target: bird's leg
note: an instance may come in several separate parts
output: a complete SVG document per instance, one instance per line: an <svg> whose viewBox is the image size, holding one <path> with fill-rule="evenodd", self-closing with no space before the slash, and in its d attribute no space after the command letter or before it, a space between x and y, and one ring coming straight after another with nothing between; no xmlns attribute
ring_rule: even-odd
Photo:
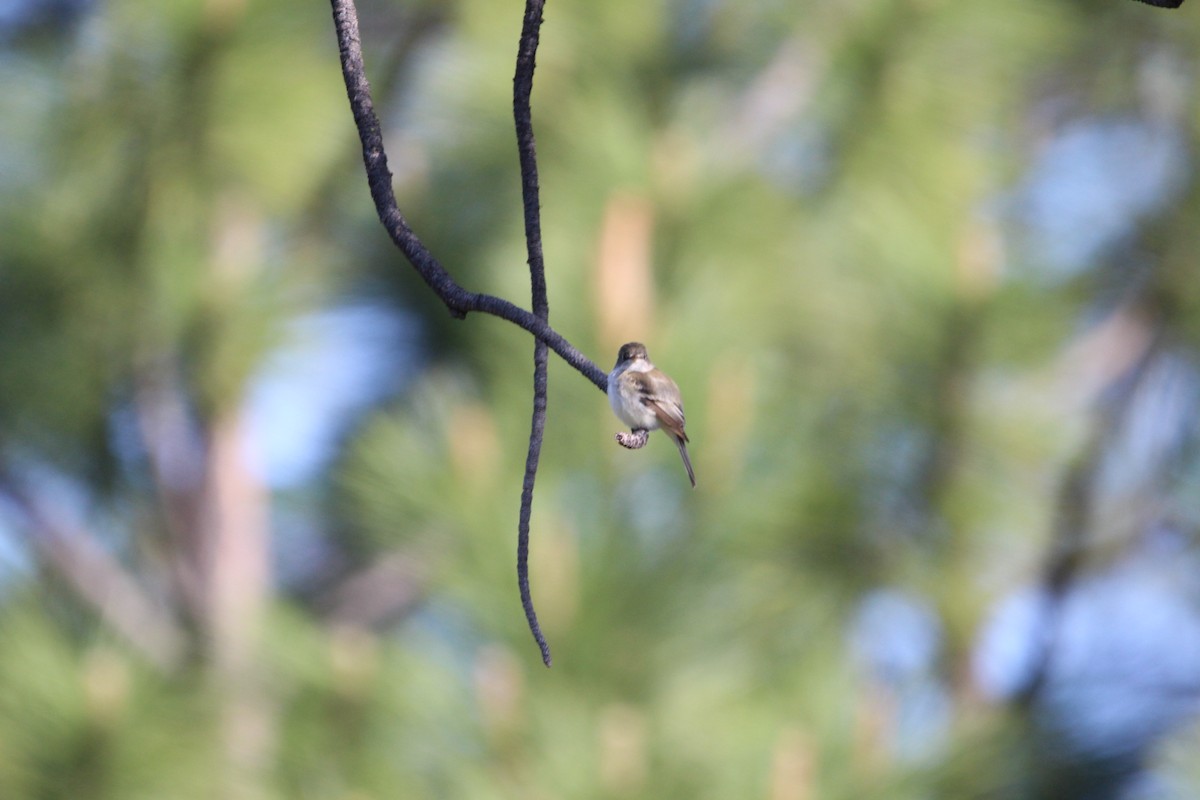
<svg viewBox="0 0 1200 800"><path fill-rule="evenodd" d="M629 449L639 449L645 446L648 440L650 430L642 428L638 428L629 433L623 431L619 432L615 435L616 441L622 446Z"/></svg>

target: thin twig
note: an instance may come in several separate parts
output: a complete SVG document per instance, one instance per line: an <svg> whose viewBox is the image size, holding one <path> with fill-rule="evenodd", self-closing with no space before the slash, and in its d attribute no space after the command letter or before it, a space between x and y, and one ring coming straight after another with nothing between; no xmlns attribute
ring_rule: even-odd
<svg viewBox="0 0 1200 800"><path fill-rule="evenodd" d="M509 321L534 335L602 391L607 389L606 374L538 316L496 296L468 291L457 283L417 237L399 210L393 190L379 122L373 108L370 86L364 70L356 7L353 0L330 0L339 44L339 54L348 97L363 149L363 157L371 193L379 218L394 242L426 283L442 301L453 316L462 318L472 311L490 314Z"/></svg>
<svg viewBox="0 0 1200 800"><path fill-rule="evenodd" d="M518 583L522 605L530 630L540 650L544 664L550 668L552 661L549 646L541 630L531 596L528 573L528 556L530 523L533 493L543 436L547 403L547 369L548 351L544 342L538 341L535 345L534 397L530 437L522 489L518 531L517 565Z"/></svg>
<svg viewBox="0 0 1200 800"><path fill-rule="evenodd" d="M530 101L544 0L527 0L514 75L513 108L521 174L525 230L530 277L533 314L547 323L549 312L540 226L540 204L535 139L532 125ZM543 662L549 668L552 663L550 649L541 630L531 596L528 573L529 530L534 488L543 438L547 406L548 350L546 343L537 339L534 348L534 392L531 428L522 489L518 531L517 569L520 597L529 628L540 650Z"/></svg>

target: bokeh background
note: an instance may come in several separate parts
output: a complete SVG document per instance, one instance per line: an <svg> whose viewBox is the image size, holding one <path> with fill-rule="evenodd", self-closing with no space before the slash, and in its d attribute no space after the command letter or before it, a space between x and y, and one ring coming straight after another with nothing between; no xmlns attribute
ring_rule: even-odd
<svg viewBox="0 0 1200 800"><path fill-rule="evenodd" d="M1200 190L1194 168L1200 124L1200 7L1165 12L1125 0L846 0L549 0L534 90L552 324L607 370L620 343L638 338L683 388L699 485L693 492L667 439L623 451L604 396L555 358L533 524L532 589L557 662L545 670L520 613L514 569L518 499L530 412L532 339L514 326L480 315L454 322L391 246L370 205L327 4L276 0L3 0L0 4L0 797L10 800L493 798L947 798L1177 799L1200 797L1200 436ZM429 247L464 285L529 304L510 87L522 11L518 0L363 0L364 46L402 207Z"/></svg>

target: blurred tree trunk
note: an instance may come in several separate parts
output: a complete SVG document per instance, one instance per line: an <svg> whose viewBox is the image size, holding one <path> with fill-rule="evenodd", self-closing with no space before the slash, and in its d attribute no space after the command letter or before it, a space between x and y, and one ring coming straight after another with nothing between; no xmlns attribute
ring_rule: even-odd
<svg viewBox="0 0 1200 800"><path fill-rule="evenodd" d="M275 712L257 664L264 612L270 586L268 494L247 462L245 423L242 413L234 408L215 418L208 439L208 463L202 523L207 600L206 635L222 706L223 741L228 779L228 798L255 797L261 795L252 787L262 787L261 778L271 761Z"/></svg>

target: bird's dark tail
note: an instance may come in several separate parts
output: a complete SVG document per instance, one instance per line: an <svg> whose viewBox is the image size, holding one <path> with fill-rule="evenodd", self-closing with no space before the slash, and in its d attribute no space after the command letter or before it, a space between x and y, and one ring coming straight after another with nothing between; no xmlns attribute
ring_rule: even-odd
<svg viewBox="0 0 1200 800"><path fill-rule="evenodd" d="M672 436L678 448L688 475L690 481L693 488L697 485L693 469L684 439Z"/></svg>

